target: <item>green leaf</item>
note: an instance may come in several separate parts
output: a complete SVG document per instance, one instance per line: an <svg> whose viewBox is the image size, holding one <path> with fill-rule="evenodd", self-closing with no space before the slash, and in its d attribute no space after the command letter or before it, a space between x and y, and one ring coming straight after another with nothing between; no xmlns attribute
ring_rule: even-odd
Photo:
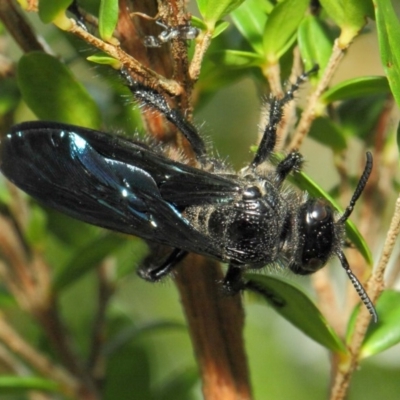
<svg viewBox="0 0 400 400"><path fill-rule="evenodd" d="M379 353L392 347L400 342L400 293L393 290L385 290L377 301L376 308L378 315L378 322L376 323L370 324L364 340L360 354L360 360ZM356 317L359 311L359 307L357 307L350 320L347 336L347 341L350 341L353 334Z"/></svg>
<svg viewBox="0 0 400 400"><path fill-rule="evenodd" d="M381 60L385 71L394 97L397 104L400 107L400 34L400 25L390 0L374 0L376 23L380 50Z"/></svg>
<svg viewBox="0 0 400 400"><path fill-rule="evenodd" d="M398 151L400 154L400 122L397 127L396 135L397 143Z"/></svg>
<svg viewBox="0 0 400 400"><path fill-rule="evenodd" d="M229 27L230 23L226 21L218 21L216 25L215 29L212 36L213 39L217 37L222 33Z"/></svg>
<svg viewBox="0 0 400 400"><path fill-rule="evenodd" d="M194 395L193 390L194 386L199 382L199 374L197 368L186 368L181 371L175 371L171 374L171 378L159 388L157 388L155 393L154 398L158 400L170 400L183 399L188 400L198 398Z"/></svg>
<svg viewBox="0 0 400 400"><path fill-rule="evenodd" d="M231 68L247 68L255 66L261 66L265 60L261 56L256 53L247 52L243 51L229 50L224 50L222 51L215 52L210 55L210 59L216 64L219 65L223 64L224 65Z"/></svg>
<svg viewBox="0 0 400 400"><path fill-rule="evenodd" d="M115 69L120 69L121 65L120 61L104 53L98 53L87 57L87 61L93 62L97 64L104 65L108 65Z"/></svg>
<svg viewBox="0 0 400 400"><path fill-rule="evenodd" d="M155 399L152 395L152 386L153 382L151 381L152 353L144 346L140 343L130 342L106 360L106 371L105 375L107 378L104 383L102 393L104 400L129 399Z"/></svg>
<svg viewBox="0 0 400 400"><path fill-rule="evenodd" d="M150 323L137 327L139 326L134 325L128 326L119 330L117 334L108 341L104 346L103 352L105 356L110 356L117 352L124 346L130 342L138 339L142 335L146 335L157 332L157 331L164 332L168 330L181 330L187 332L187 327L184 323L169 321L158 321Z"/></svg>
<svg viewBox="0 0 400 400"><path fill-rule="evenodd" d="M387 78L382 76L365 76L344 81L332 87L322 95L321 99L326 105L336 101L378 94L387 94L391 92Z"/></svg>
<svg viewBox="0 0 400 400"><path fill-rule="evenodd" d="M263 34L267 19L267 15L272 11L273 7L271 3L267 1L257 0L247 0L242 5L232 12L231 17L235 25L239 31L257 53L262 54L264 53L263 41Z"/></svg>
<svg viewBox="0 0 400 400"><path fill-rule="evenodd" d="M2 311L3 313L7 307L14 307L19 306L18 305L14 296L7 291L3 286L1 289L0 287L0 307Z"/></svg>
<svg viewBox="0 0 400 400"><path fill-rule="evenodd" d="M95 129L100 127L100 113L95 102L89 95L83 86L78 82L67 68L59 61L55 58L44 53L38 52L33 52L27 54L22 57L18 65L18 84L24 99L33 112L41 119L50 120L78 125Z"/></svg>
<svg viewBox="0 0 400 400"><path fill-rule="evenodd" d="M125 239L121 236L112 233L108 233L103 236L95 239L80 249L55 277L54 282L54 290L59 291L63 290L91 270L96 267L108 256L115 252L118 248L124 244Z"/></svg>
<svg viewBox="0 0 400 400"><path fill-rule="evenodd" d="M36 204L32 204L30 207L30 214L29 223L26 232L26 237L29 243L35 245L36 248L39 244L43 244L47 233L47 216L44 210Z"/></svg>
<svg viewBox="0 0 400 400"><path fill-rule="evenodd" d="M277 5L269 15L263 36L264 51L267 59L270 64L274 64L278 62L279 59L291 45L295 37L298 26L303 18L308 5L308 0L284 0Z"/></svg>
<svg viewBox="0 0 400 400"><path fill-rule="evenodd" d="M214 62L211 61L210 57L214 57L211 55L205 59L202 68L200 78L196 86L196 90L203 96L209 94L213 95L220 88L230 84L241 78L247 74L249 70L245 69L231 68L222 64L217 66ZM200 100L203 101L202 97Z"/></svg>
<svg viewBox="0 0 400 400"><path fill-rule="evenodd" d="M0 375L0 393L4 394L10 392L24 392L29 390L50 391L52 392L59 391L59 385L53 381L39 377L17 376Z"/></svg>
<svg viewBox="0 0 400 400"><path fill-rule="evenodd" d="M334 352L346 353L346 349L341 340L327 322L321 313L315 305L300 289L289 283L276 277L266 276L255 274L244 274L247 282L246 288L257 294L262 296L272 308L291 323L312 339L327 348Z"/></svg>
<svg viewBox="0 0 400 400"><path fill-rule="evenodd" d="M219 1L211 0L197 0L197 3L199 10L205 21L209 30L213 30L216 22L241 5L245 0L217 0Z"/></svg>
<svg viewBox="0 0 400 400"><path fill-rule="evenodd" d="M339 213L343 213L343 210L341 208L333 198L309 177L303 172L300 172L295 174L294 176L289 176L288 179L301 189L306 191L313 197L319 198L323 198L329 202ZM346 232L347 236L351 241L354 245L360 252L369 265L372 265L372 255L370 250L367 244L355 225L350 220L346 220Z"/></svg>
<svg viewBox="0 0 400 400"><path fill-rule="evenodd" d="M346 138L339 126L333 122L330 118L323 117L319 117L314 120L308 135L320 143L329 147L335 152L339 152L345 150L347 147Z"/></svg>
<svg viewBox="0 0 400 400"><path fill-rule="evenodd" d="M322 21L317 17L310 15L304 18L299 27L298 34L298 44L306 70L311 69L316 63L320 66L320 70L324 71L332 52L333 42L327 33Z"/></svg>
<svg viewBox="0 0 400 400"><path fill-rule="evenodd" d="M375 139L375 130L380 117L387 101L387 94L381 94L372 96L362 97L342 102L336 110L339 117L343 135L357 137L363 139L367 144L369 143L373 146Z"/></svg>
<svg viewBox="0 0 400 400"><path fill-rule="evenodd" d="M196 27L203 31L207 30L207 26L203 20L195 16L192 16L191 18L191 22L192 26Z"/></svg>
<svg viewBox="0 0 400 400"><path fill-rule="evenodd" d="M8 113L13 111L17 106L20 99L20 94L18 89L16 83L15 79L2 78L0 81L0 116L3 116Z"/></svg>
<svg viewBox="0 0 400 400"><path fill-rule="evenodd" d="M41 20L45 23L49 23L56 19L60 14L65 13L66 9L72 4L73 0L39 0L39 11L38 13Z"/></svg>
<svg viewBox="0 0 400 400"><path fill-rule="evenodd" d="M345 0L344 1L332 0L321 0L321 4L328 14L342 30L339 41L341 46L347 47L357 34L358 35L362 28L367 22L367 18L372 16L373 9L371 0L353 0L349 1Z"/></svg>
<svg viewBox="0 0 400 400"><path fill-rule="evenodd" d="M47 216L47 227L48 231L64 244L74 247L79 247L88 243L96 236L99 236L99 233L102 232L100 228L88 224L68 216L62 213L49 208L45 208Z"/></svg>
<svg viewBox="0 0 400 400"><path fill-rule="evenodd" d="M320 2L322 6L329 16L329 17L335 21L338 26L340 26L344 24L345 18L344 12L343 1L331 0L320 0Z"/></svg>
<svg viewBox="0 0 400 400"><path fill-rule="evenodd" d="M112 37L118 21L119 5L118 0L100 0L99 21L99 29L100 37L106 41L109 41Z"/></svg>

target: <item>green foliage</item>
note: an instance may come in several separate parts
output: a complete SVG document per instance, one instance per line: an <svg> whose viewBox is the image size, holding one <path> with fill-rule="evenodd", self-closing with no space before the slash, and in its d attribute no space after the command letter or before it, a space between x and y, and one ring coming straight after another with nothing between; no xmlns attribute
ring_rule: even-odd
<svg viewBox="0 0 400 400"><path fill-rule="evenodd" d="M29 255L40 253L51 267L51 289L46 295L59 305L63 320L71 332L81 358L89 360L93 338L89 334L95 324L94 317L101 307L101 289L108 293L109 308L104 312L103 353L105 368L104 399L130 398L175 400L195 398L198 373L188 345L188 334L171 284L153 286L136 278L133 271L146 257L148 249L143 240L105 232L45 209L23 197L29 208L25 225L19 227L23 245L30 248ZM345 49L361 32L368 18L376 18L382 64L387 76L358 76L355 68L349 76L353 77L334 84L323 93L316 104L315 117L308 136L338 159L344 154L352 155L352 145L355 141L364 148L378 145L389 146L390 139L376 133L390 95L400 104L399 46L400 26L390 2L385 0L363 1L321 0L323 11L317 16L307 11L309 0L284 0L277 2L265 0L197 0L202 18L193 17L193 25L211 33L212 43L202 63L201 76L193 89L198 107L215 108L212 98L222 89L246 77L246 85L251 79L262 96L268 93L270 84L269 67L280 69L282 81L290 75L296 47L306 70L318 63L321 71L310 79L312 90L319 85L332 56L332 47L338 38ZM17 60L17 79L10 78L0 81L0 114L2 126L32 118L31 112L39 119L58 121L98 129L115 127L130 134L141 128L136 111L126 104L126 93L112 76L122 63L106 53L79 53L71 42L72 55L63 58L37 52L27 53ZM270 307L314 342L339 357L348 356L346 346L353 337L357 306L347 327L346 343L312 300L310 292L276 277L248 274L249 290L264 300L258 303L260 322L273 329L278 322L268 314ZM385 290L377 305L379 322L369 328L359 355L360 360L383 352L400 342L400 299L397 290ZM62 389L52 381L38 376L23 377L0 375L0 395L11 393L23 394L30 390L62 393ZM326 182L315 183L309 172L294 173L289 182L310 195L326 199L340 214L345 203L326 190ZM99 13L99 36L111 44L118 17L118 1L102 0ZM346 223L347 237L369 266L374 264L371 250L353 222ZM5 284L0 291L0 307L18 326L18 319L26 316ZM72 1L55 2L40 0L39 17L48 24L64 12ZM12 214L15 195L0 177L0 213L7 218ZM27 338L56 363L62 363L61 357L50 352L44 332L23 331ZM223 146L228 147L234 142L233 132L223 132ZM65 41L59 32L47 33L49 42ZM109 286L104 288L98 272L100 265ZM241 144L249 129L246 125L238 136ZM352 188L355 178L349 176L344 184ZM335 166L322 164L321 169L328 171ZM240 102L246 103L245 94L239 93ZM219 112L232 118L234 111ZM248 149L239 144L241 153L248 153ZM0 247L4 260L8 261L7 253ZM303 398L314 399L308 392ZM270 356L262 354L264 363ZM254 312L252 304L245 307ZM164 354L161 365L156 363ZM287 362L293 361L290 353ZM285 358L283 353L277 362Z"/></svg>
<svg viewBox="0 0 400 400"><path fill-rule="evenodd" d="M99 128L101 119L97 104L93 100L79 81L75 78L67 67L55 58L44 53L36 52L31 52L21 58L18 65L18 84L24 100L35 114L41 119L61 122L73 124L91 128Z"/></svg>
<svg viewBox="0 0 400 400"><path fill-rule="evenodd" d="M250 274L246 274L247 284L247 288L261 297L282 316L312 339L335 353L346 353L346 348L338 336L325 319L313 302L299 289L290 283L275 277Z"/></svg>

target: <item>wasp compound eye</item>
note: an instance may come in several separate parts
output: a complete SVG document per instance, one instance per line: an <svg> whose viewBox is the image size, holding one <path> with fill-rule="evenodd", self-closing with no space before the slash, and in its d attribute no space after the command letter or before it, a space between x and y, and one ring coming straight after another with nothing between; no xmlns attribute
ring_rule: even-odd
<svg viewBox="0 0 400 400"><path fill-rule="evenodd" d="M333 218L333 211L331 206L327 204L322 200L318 199L309 199L300 207L298 215L298 229L299 239L297 251L294 259L290 266L293 272L303 275L311 274L324 266L332 254L333 247L335 243L335 228Z"/></svg>

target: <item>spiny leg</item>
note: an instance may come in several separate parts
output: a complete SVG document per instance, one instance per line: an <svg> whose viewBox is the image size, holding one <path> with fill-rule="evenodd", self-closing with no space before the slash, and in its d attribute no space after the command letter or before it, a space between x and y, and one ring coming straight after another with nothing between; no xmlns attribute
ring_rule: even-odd
<svg viewBox="0 0 400 400"><path fill-rule="evenodd" d="M270 157L276 145L276 136L278 125L282 119L284 106L294 98L294 94L299 88L302 83L308 79L309 75L317 71L319 67L316 64L312 69L299 76L294 84L289 88L281 99L273 97L271 101L269 113L269 120L265 130L257 152L251 164L252 169L256 167Z"/></svg>
<svg viewBox="0 0 400 400"><path fill-rule="evenodd" d="M223 284L223 290L224 294L229 295L234 295L236 294L245 288L245 284L243 280L243 265L239 265L231 262L226 273Z"/></svg>
<svg viewBox="0 0 400 400"><path fill-rule="evenodd" d="M188 252L177 248L175 248L168 256L164 262L160 265L149 265L141 266L138 270L138 275L142 278L148 281L154 282L159 280L168 275L177 265L181 261L187 256Z"/></svg>
<svg viewBox="0 0 400 400"><path fill-rule="evenodd" d="M300 153L296 151L292 151L277 165L276 170L275 181L278 187L280 186L289 174L290 172L294 171L300 171L302 165L304 160Z"/></svg>
<svg viewBox="0 0 400 400"><path fill-rule="evenodd" d="M126 70L121 69L121 73L127 82L128 86L135 98L145 105L158 111L165 116L166 119L176 126L190 143L195 154L198 159L205 155L206 151L204 143L202 139L199 135L195 127L188 121L184 117L179 110L171 108L163 96L156 91L134 80Z"/></svg>

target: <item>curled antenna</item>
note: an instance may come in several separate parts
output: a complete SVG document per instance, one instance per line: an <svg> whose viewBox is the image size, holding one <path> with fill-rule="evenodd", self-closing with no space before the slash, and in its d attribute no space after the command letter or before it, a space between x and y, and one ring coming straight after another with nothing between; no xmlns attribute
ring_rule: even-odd
<svg viewBox="0 0 400 400"><path fill-rule="evenodd" d="M340 249L336 253L352 284L356 290L360 298L364 304L367 308L373 319L375 323L378 321L378 316L375 308L371 300L367 294L364 288L356 277L351 270L347 260L344 254ZM351 214L354 208L356 202L360 196L364 189L372 170L373 164L373 160L371 152L367 152L366 155L367 161L364 170L353 195L348 206L345 210L343 214L338 221L338 223L344 224Z"/></svg>
<svg viewBox="0 0 400 400"><path fill-rule="evenodd" d="M373 160L371 152L367 152L366 155L367 161L363 172L353 195L348 206L341 217L338 221L338 223L345 223L348 218L351 214L354 208L356 202L360 196L364 189L372 170L373 164Z"/></svg>

